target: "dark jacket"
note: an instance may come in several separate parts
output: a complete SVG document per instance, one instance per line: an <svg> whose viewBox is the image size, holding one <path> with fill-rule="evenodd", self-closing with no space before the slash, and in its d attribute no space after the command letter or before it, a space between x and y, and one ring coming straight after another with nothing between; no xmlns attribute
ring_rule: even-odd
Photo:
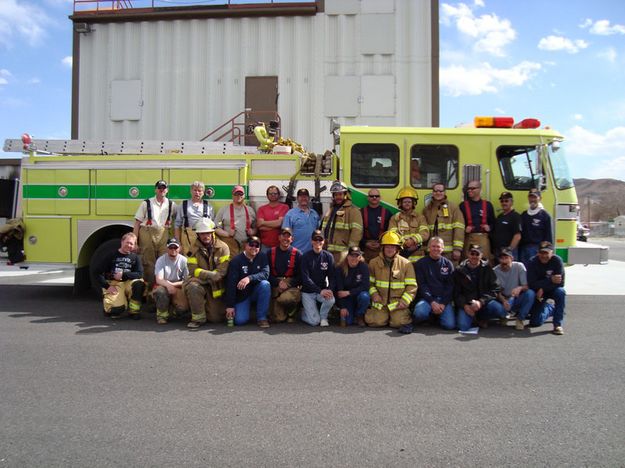
<svg viewBox="0 0 625 468"><path fill-rule="evenodd" d="M428 255L415 263L415 272L417 280L418 289L417 294L420 299L425 299L430 305L435 299L438 303L438 297L446 305L450 303L452 299L453 287L453 276L454 268L452 262L445 257L435 260Z"/></svg>
<svg viewBox="0 0 625 468"><path fill-rule="evenodd" d="M271 248L267 253L268 261L270 269L269 281L272 287L278 287L280 280L285 277L287 272L289 272L289 264L293 256L293 268L291 273L286 280L290 287L298 287L301 283L301 265L302 255L300 251L291 245L285 252L279 246ZM295 254L291 255L294 250ZM275 257L275 265L273 260Z"/></svg>
<svg viewBox="0 0 625 468"><path fill-rule="evenodd" d="M302 281L302 293L319 293L324 289L335 290L334 285L335 281L334 270L334 262L333 255L326 250L322 250L319 254L315 253L313 249L303 254L302 261L302 267L301 271Z"/></svg>
<svg viewBox="0 0 625 468"><path fill-rule="evenodd" d="M104 271L98 275L98 282L101 288L105 289L110 286L110 281L114 280L113 276L116 271L122 271L122 281L141 279L143 276L143 267L138 255L132 252L127 254L124 254L117 250L111 254L104 265Z"/></svg>
<svg viewBox="0 0 625 468"><path fill-rule="evenodd" d="M559 287L564 287L565 277L564 265L560 257L554 254L546 264L541 263L537 254L529 262L527 270L528 284L529 288L535 291L542 289L545 294L548 295L555 289ZM562 282L559 284L554 284L551 280L551 276L557 274L562 275Z"/></svg>
<svg viewBox="0 0 625 468"><path fill-rule="evenodd" d="M362 292L368 292L370 286L369 273L369 266L364 262L360 262L353 268L348 268L346 276L341 267L337 266L335 270L335 277L336 291L347 290L351 294L347 298L337 298L337 305L342 308L345 306L346 299L357 296Z"/></svg>
<svg viewBox="0 0 625 468"><path fill-rule="evenodd" d="M230 261L228 269L226 289L226 307L233 308L235 304L244 301L252 294L255 287L260 282L269 278L269 266L267 260L267 256L261 252L251 261L246 257L244 251L236 256ZM245 289L241 290L237 289L237 283L245 277L249 277L250 282Z"/></svg>
<svg viewBox="0 0 625 468"><path fill-rule="evenodd" d="M466 259L454 272L454 300L456 307L461 308L468 304L473 300L479 300L483 307L489 302L496 299L501 287L493 270L484 259L477 268L477 282L472 282L471 270L468 265L468 261Z"/></svg>

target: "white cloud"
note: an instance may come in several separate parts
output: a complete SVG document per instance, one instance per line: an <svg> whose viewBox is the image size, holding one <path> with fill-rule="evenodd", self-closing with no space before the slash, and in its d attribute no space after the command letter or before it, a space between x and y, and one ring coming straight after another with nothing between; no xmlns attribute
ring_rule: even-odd
<svg viewBox="0 0 625 468"><path fill-rule="evenodd" d="M616 50L612 47L611 47L599 52L597 55L597 57L604 59L611 63L615 63L617 58L617 54Z"/></svg>
<svg viewBox="0 0 625 468"><path fill-rule="evenodd" d="M67 66L65 67L71 68L73 64L73 60L72 56L65 56L61 61L62 65Z"/></svg>
<svg viewBox="0 0 625 468"><path fill-rule="evenodd" d="M505 56L504 48L516 38L516 32L512 27L510 21L506 19L500 19L497 15L491 14L487 14L479 16L475 16L472 10L468 5L461 3L454 5L443 3L441 11L442 13L441 20L444 25L449 25L454 23L459 32L475 41L473 45L474 50L478 52L483 52L497 56ZM483 6L483 2L479 1L474 4L476 6Z"/></svg>
<svg viewBox="0 0 625 468"><path fill-rule="evenodd" d="M41 83L41 81L38 77L34 77L28 80L28 84L32 84L37 85Z"/></svg>
<svg viewBox="0 0 625 468"><path fill-rule="evenodd" d="M0 45L6 48L10 48L17 44L24 41L31 46L39 45L45 35L46 26L50 24L50 19L43 10L27 2L19 3L15 0L0 0Z"/></svg>
<svg viewBox="0 0 625 468"><path fill-rule="evenodd" d="M604 35L625 34L625 25L615 24L611 25L609 20L598 20L594 22L590 19L587 19L579 26L584 29L588 28L591 34L600 35Z"/></svg>
<svg viewBox="0 0 625 468"><path fill-rule="evenodd" d="M537 63L524 61L510 68L506 69L493 68L489 63L478 64L472 68L468 68L460 65L453 65L441 68L440 73L440 81L441 87L446 95L456 97L464 95L478 95L486 93L497 93L501 88L520 86L535 76L536 72L541 69L541 65Z"/></svg>
<svg viewBox="0 0 625 468"><path fill-rule="evenodd" d="M572 115L572 119L576 121L580 121L583 120L583 115L578 113Z"/></svg>
<svg viewBox="0 0 625 468"><path fill-rule="evenodd" d="M567 154L578 162L582 159L588 162L583 165L588 168L592 161L597 164L584 177L593 178L614 178L625 180L625 127L616 127L601 134L576 125L565 132Z"/></svg>
<svg viewBox="0 0 625 468"><path fill-rule="evenodd" d="M551 35L544 38L541 38L538 44L538 48L542 50L553 51L565 51L571 54L575 54L580 50L588 47L588 43L583 40L573 40L560 36Z"/></svg>
<svg viewBox="0 0 625 468"><path fill-rule="evenodd" d="M6 69L0 69L0 86L9 84L8 83L8 79L12 77L12 75L10 71Z"/></svg>

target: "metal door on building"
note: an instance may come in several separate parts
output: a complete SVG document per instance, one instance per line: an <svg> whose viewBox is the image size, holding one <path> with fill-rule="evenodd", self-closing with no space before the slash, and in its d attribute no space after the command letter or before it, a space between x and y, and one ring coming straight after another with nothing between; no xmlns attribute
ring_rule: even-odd
<svg viewBox="0 0 625 468"><path fill-rule="evenodd" d="M248 145L256 146L258 143L251 129L259 122L264 122L268 128L270 120L276 120L279 93L278 92L278 76L256 76L254 77L246 77L245 82L245 109L248 111L246 115L246 129L245 144Z"/></svg>

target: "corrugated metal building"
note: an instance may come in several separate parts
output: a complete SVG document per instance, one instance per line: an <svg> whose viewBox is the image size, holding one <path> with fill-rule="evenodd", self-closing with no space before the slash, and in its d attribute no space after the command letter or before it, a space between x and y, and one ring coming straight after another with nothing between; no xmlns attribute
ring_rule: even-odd
<svg viewBox="0 0 625 468"><path fill-rule="evenodd" d="M313 152L331 148L330 118L334 117L342 124L409 126L438 126L438 0L319 0L314 2L172 7L119 8L120 2L113 1L114 9L103 9L104 0L87 0L94 8L76 8L71 18L74 23L72 137L76 139L154 140L199 140L243 110L268 111L260 117L244 114L248 125L254 120L268 120L269 112L277 111L281 118L282 135L296 140ZM232 133L216 132L207 139L231 139Z"/></svg>

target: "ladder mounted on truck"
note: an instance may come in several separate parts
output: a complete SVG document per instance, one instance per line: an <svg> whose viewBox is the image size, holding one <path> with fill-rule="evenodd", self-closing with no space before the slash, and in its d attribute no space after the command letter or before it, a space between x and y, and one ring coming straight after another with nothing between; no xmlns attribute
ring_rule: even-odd
<svg viewBox="0 0 625 468"><path fill-rule="evenodd" d="M190 141L173 140L169 141L147 140L112 141L98 140L54 140L32 139L28 134L24 134L21 139L6 139L3 148L5 152L19 152L26 153L34 151L41 154L60 155L70 154L95 155L122 154L139 154L154 155L158 154L217 155L228 155L259 154L258 148L254 146L241 146L228 142Z"/></svg>

